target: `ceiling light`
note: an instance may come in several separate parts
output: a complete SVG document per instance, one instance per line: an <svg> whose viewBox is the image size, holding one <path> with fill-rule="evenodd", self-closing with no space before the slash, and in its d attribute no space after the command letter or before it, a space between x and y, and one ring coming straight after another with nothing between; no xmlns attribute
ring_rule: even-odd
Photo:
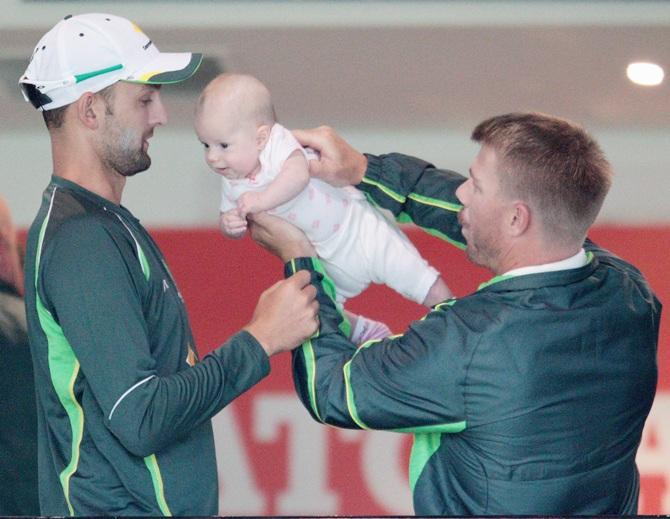
<svg viewBox="0 0 670 519"><path fill-rule="evenodd" d="M635 62L629 64L626 70L626 74L630 81L636 84L646 86L655 86L660 84L664 78L664 71L660 66L654 63L644 62Z"/></svg>

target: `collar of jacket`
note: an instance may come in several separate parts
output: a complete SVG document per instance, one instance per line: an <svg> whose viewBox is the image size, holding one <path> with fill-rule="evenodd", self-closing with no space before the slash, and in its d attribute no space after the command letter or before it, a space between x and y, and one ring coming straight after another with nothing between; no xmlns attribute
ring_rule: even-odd
<svg viewBox="0 0 670 519"><path fill-rule="evenodd" d="M549 286L564 285L570 284L586 278L594 272L598 265L597 259L590 250L587 254L587 264L578 268L557 271L536 273L513 276L504 275L496 276L478 286L478 291L490 290L495 291L518 290L537 288Z"/></svg>

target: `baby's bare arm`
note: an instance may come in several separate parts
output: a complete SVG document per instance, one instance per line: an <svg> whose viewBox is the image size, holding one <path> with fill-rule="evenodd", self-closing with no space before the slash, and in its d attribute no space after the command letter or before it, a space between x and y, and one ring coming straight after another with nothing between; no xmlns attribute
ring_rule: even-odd
<svg viewBox="0 0 670 519"><path fill-rule="evenodd" d="M444 281L440 275L431 287L423 302L424 306L431 307L453 297L453 294L451 290Z"/></svg>
<svg viewBox="0 0 670 519"><path fill-rule="evenodd" d="M309 171L307 161L300 150L295 150L286 160L276 178L262 191L244 193L238 200L238 209L243 217L250 213L256 213L272 209L289 201L302 192L309 182Z"/></svg>

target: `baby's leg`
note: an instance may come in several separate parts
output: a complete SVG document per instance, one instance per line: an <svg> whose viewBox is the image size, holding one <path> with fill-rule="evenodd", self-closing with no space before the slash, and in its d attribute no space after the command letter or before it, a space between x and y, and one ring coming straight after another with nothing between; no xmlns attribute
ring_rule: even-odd
<svg viewBox="0 0 670 519"><path fill-rule="evenodd" d="M453 297L453 294L440 275L437 278L429 290L423 302L424 306L431 307Z"/></svg>
<svg viewBox="0 0 670 519"><path fill-rule="evenodd" d="M383 283L410 300L430 307L452 297L452 293L436 269L426 261L402 230L386 220L372 207L359 218L359 238L357 243L360 248L356 257L364 259L369 279L376 283Z"/></svg>
<svg viewBox="0 0 670 519"><path fill-rule="evenodd" d="M391 331L387 325L379 321L372 320L361 315L354 314L346 310L344 311L351 324L351 333L349 340L355 344L360 345L370 340L377 339L381 339L391 335Z"/></svg>

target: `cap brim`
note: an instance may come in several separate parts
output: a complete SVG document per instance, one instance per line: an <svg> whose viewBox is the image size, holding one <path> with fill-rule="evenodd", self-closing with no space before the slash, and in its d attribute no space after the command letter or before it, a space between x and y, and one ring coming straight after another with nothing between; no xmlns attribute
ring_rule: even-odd
<svg viewBox="0 0 670 519"><path fill-rule="evenodd" d="M202 62L202 54L198 53L160 53L155 60L136 71L131 78L124 80L130 82L148 84L163 84L176 83L185 80L194 74Z"/></svg>

